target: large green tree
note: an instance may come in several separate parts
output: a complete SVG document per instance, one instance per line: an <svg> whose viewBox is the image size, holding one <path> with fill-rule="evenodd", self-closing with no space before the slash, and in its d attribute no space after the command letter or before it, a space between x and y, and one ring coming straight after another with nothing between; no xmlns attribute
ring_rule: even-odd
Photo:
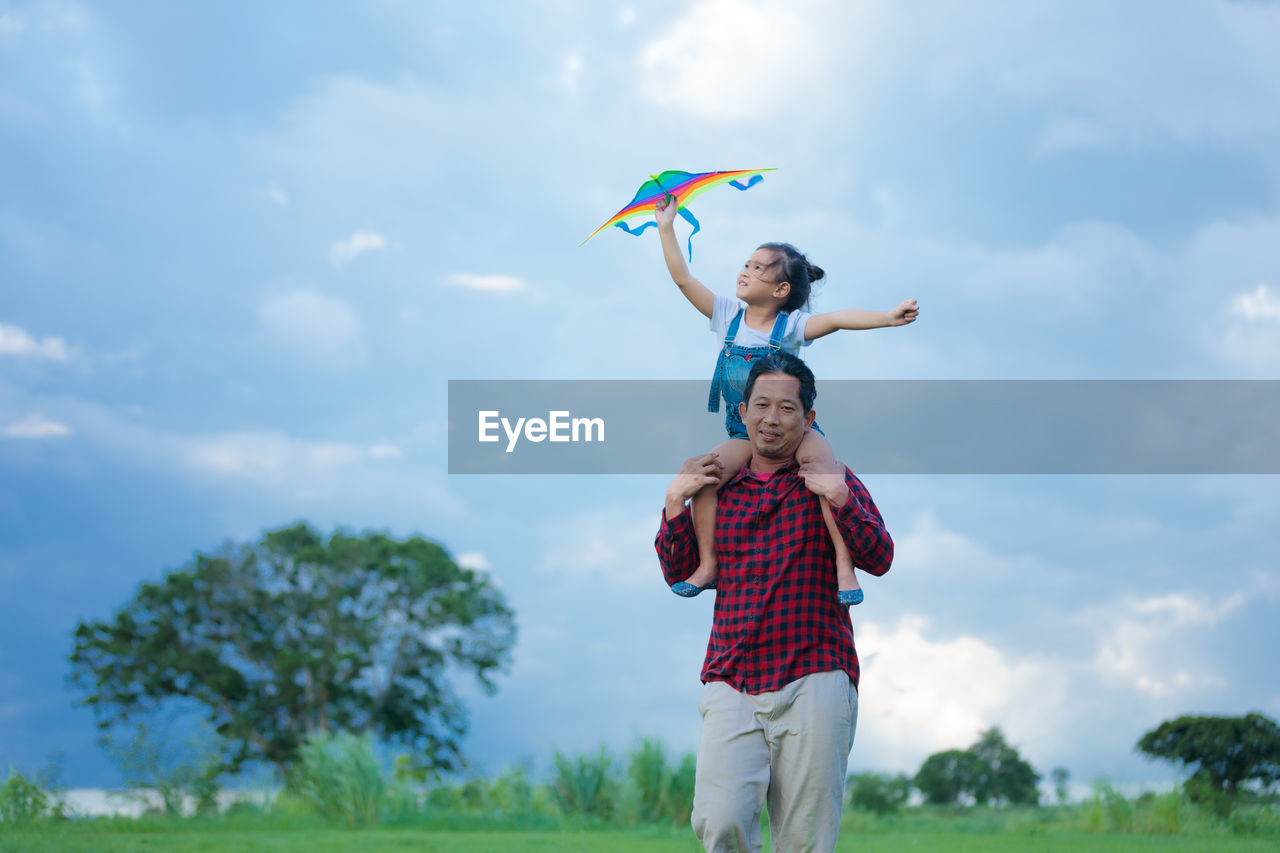
<svg viewBox="0 0 1280 853"><path fill-rule="evenodd" d="M1135 748L1149 756L1182 764L1192 772L1192 779L1222 793L1235 794L1243 783L1254 781L1267 785L1280 779L1280 728L1275 721L1259 713L1250 713L1242 717L1184 716L1165 722L1143 735Z"/></svg>
<svg viewBox="0 0 1280 853"><path fill-rule="evenodd" d="M967 796L979 804L1035 804L1039 802L1038 784L1040 777L1034 770L1005 739L998 726L980 733L978 740L966 750L949 750L929 755L912 782L930 803L941 804L955 803Z"/></svg>
<svg viewBox="0 0 1280 853"><path fill-rule="evenodd" d="M417 536L401 540L379 533L322 535L304 523L264 533L257 543L227 546L213 555L197 553L191 562L155 583L146 583L110 620L78 624L70 657L72 683L82 690L103 730L134 720L175 699L198 705L222 739L224 767L233 771L248 759L265 760L287 771L307 734L334 729L368 732L409 749L426 770L455 768L467 717L448 680L453 672L470 672L491 693L494 675L506 667L515 635L513 614L487 576L459 566L441 545Z"/></svg>

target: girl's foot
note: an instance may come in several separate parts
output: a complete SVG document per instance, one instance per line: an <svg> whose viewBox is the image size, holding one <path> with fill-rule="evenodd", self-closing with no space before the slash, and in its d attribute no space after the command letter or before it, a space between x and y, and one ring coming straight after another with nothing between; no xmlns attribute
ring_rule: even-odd
<svg viewBox="0 0 1280 853"><path fill-rule="evenodd" d="M678 582L671 586L672 591L683 597L694 597L707 589L714 589L718 576L718 565L714 562L704 562L699 565L698 569L683 582Z"/></svg>
<svg viewBox="0 0 1280 853"><path fill-rule="evenodd" d="M838 561L837 566L838 599L841 606L851 606L861 603L865 597L856 576L851 562L846 566L840 564L844 561Z"/></svg>
<svg viewBox="0 0 1280 853"><path fill-rule="evenodd" d="M851 590L838 590L838 605L847 607L859 604L863 601L864 596L862 588Z"/></svg>

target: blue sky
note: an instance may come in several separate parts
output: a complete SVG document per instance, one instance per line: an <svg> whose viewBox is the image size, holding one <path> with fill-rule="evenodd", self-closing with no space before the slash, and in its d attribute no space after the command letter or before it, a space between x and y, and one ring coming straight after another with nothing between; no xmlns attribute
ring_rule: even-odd
<svg viewBox="0 0 1280 853"><path fill-rule="evenodd" d="M0 2L0 759L33 770L60 749L69 785L114 785L117 771L95 745L92 718L64 683L72 626L112 614L138 586L204 550L297 520L432 536L498 581L518 614L520 641L496 697L472 696L468 752L478 771L655 734L691 749L711 602L678 600L663 587L651 546L665 482L661 477L449 477L446 464L446 382L451 379L701 379L709 376L717 343L667 279L653 231L636 239L612 230L577 248L654 171L777 167L750 193L712 192L699 199L693 273L721 293L758 242L790 240L829 272L813 307L885 309L913 296L923 311L913 327L829 336L805 352L820 379L1280 378L1280 5L1257 2L1066 3L700 2L80 4ZM1062 764L1078 779L1167 780L1172 773L1131 753L1141 732L1178 713L1280 713L1280 583L1280 488L1275 477L882 477L866 478L899 545L894 571L868 587L853 621L864 666L860 726L850 767L913 772L931 751L968 745L981 727L998 724L1042 773Z"/></svg>

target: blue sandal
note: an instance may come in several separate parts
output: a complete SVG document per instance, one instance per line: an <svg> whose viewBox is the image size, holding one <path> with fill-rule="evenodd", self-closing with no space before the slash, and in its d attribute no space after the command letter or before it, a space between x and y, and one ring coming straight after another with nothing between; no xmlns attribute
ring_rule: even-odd
<svg viewBox="0 0 1280 853"><path fill-rule="evenodd" d="M674 584L670 587L671 591L682 597L689 598L695 597L705 590L715 589L717 585L716 580L704 586L698 586L682 581Z"/></svg>
<svg viewBox="0 0 1280 853"><path fill-rule="evenodd" d="M860 604L864 599L863 590L859 588L851 590L838 590L838 601L840 605L846 607Z"/></svg>

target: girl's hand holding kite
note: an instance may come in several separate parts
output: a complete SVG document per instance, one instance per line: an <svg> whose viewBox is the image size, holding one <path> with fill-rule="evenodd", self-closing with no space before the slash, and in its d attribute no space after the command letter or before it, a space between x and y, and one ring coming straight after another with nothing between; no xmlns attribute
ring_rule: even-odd
<svg viewBox="0 0 1280 853"><path fill-rule="evenodd" d="M665 198L657 200L654 205L654 215L658 230L664 258L670 275L688 301L704 316L712 318L715 302L715 294L692 275L681 251L674 229L674 223L679 205L678 199L668 194Z"/></svg>

